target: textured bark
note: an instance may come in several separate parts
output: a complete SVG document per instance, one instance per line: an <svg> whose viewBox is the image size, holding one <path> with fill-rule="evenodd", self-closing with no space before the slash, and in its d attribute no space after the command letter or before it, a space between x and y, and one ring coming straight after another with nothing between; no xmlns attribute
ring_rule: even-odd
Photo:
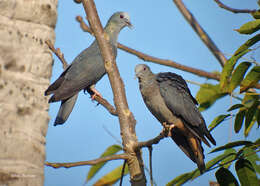
<svg viewBox="0 0 260 186"><path fill-rule="evenodd" d="M56 23L57 13L57 0L1 0L0 3L0 185L16 186L31 185L36 186L43 185L44 179L45 143L45 137L47 130L49 118L48 117L48 109L47 98L43 96L44 90L47 88L51 74L52 61L52 55L44 41L48 39L54 42L55 37L54 28Z"/></svg>

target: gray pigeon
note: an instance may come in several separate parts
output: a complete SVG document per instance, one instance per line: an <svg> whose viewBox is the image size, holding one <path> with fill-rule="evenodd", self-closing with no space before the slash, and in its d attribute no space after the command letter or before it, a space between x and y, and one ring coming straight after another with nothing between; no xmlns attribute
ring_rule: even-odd
<svg viewBox="0 0 260 186"><path fill-rule="evenodd" d="M66 121L70 114L74 106L78 96L79 91L88 89L92 91L96 95L100 95L94 87L97 82L106 74L103 61L96 39L87 49L83 50L65 70L55 82L49 86L47 90L45 91L45 95L53 94L48 103L54 102L61 101L61 105L57 116L55 121L54 126L62 124ZM112 47L113 54L116 58L117 52L117 41L119 33L125 26L132 27L129 15L125 12L115 12L110 18L107 24L104 29L107 37Z"/></svg>
<svg viewBox="0 0 260 186"><path fill-rule="evenodd" d="M184 79L180 76L174 73L168 72L156 74L153 74L148 66L143 64L135 66L136 77L138 77L140 90L144 101L150 111L157 119L161 123L170 126L170 136L181 149L192 161L196 163L201 173L205 170L204 156L201 141L203 141L206 145L210 147L210 145L207 139L213 144L217 145L207 128L203 118L196 106L198 104L196 100L192 95Z"/></svg>

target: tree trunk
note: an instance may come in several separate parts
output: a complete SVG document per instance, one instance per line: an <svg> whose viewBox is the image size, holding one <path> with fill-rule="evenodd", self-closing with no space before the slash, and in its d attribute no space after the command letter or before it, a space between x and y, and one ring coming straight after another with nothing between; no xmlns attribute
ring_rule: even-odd
<svg viewBox="0 0 260 186"><path fill-rule="evenodd" d="M45 141L49 118L48 117L48 108L47 99L43 94L49 83L49 79L51 75L52 59L52 55L48 48L45 44L45 40L49 39L54 43L55 35L54 31L57 15L57 0L0 0L0 185L17 186L21 186L25 185L36 186L43 185L44 181Z"/></svg>

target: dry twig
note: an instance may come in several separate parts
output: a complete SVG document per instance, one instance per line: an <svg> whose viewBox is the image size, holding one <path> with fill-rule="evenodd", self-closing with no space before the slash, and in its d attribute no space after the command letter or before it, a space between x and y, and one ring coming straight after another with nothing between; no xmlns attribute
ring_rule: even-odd
<svg viewBox="0 0 260 186"><path fill-rule="evenodd" d="M223 68L224 65L227 60L223 54L218 48L214 42L200 25L193 15L192 14L186 7L183 3L182 0L173 0L179 10L187 21L198 35L200 38L217 59Z"/></svg>
<svg viewBox="0 0 260 186"><path fill-rule="evenodd" d="M248 9L236 9L229 7L224 4L219 0L214 0L218 5L219 7L234 13L253 13L257 11L256 9L252 10Z"/></svg>
<svg viewBox="0 0 260 186"><path fill-rule="evenodd" d="M68 168L81 166L90 165L96 165L96 164L112 160L119 160L123 159L125 160L129 158L130 157L126 154L115 154L117 155L113 155L100 158L88 161L84 161L68 163L55 163L45 162L45 165L55 168L62 168L60 167Z"/></svg>
<svg viewBox="0 0 260 186"><path fill-rule="evenodd" d="M103 97L98 96L94 96L93 99L94 100L96 101L108 110L108 112L112 115L117 116L117 114L116 110L113 105L110 104L107 100L102 98ZM89 89L85 89L90 95L94 95L94 93Z"/></svg>
<svg viewBox="0 0 260 186"><path fill-rule="evenodd" d="M135 148L138 149L145 147L149 148L151 146L155 144L158 144L163 138L168 137L164 134L166 133L164 131L162 132L157 136L154 138L143 142L139 142L136 146Z"/></svg>
<svg viewBox="0 0 260 186"><path fill-rule="evenodd" d="M55 48L51 42L52 41L48 40L44 42L48 45L48 46L51 51L57 56L62 63L64 71L67 67L68 65L68 64L65 59L64 56L65 55L61 52L60 48L55 49Z"/></svg>

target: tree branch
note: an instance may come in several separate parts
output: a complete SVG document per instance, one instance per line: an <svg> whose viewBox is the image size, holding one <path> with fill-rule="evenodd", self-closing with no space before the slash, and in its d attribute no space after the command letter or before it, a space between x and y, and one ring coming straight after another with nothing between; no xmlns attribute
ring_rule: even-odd
<svg viewBox="0 0 260 186"><path fill-rule="evenodd" d="M100 104L107 109L108 112L112 115L117 116L117 114L116 110L113 105L112 105L105 99L99 96L94 96L93 100L97 101L98 103L99 104ZM94 92L89 89L85 89L91 96L94 95Z"/></svg>
<svg viewBox="0 0 260 186"><path fill-rule="evenodd" d="M112 160L116 160L123 159L125 160L129 158L130 157L126 154L117 154L119 155L115 154L117 155L112 155L96 159L87 161L74 162L70 163L55 163L45 162L45 165L48 166L55 168L62 168L60 167L68 168L81 166L90 165L96 165L96 164Z"/></svg>
<svg viewBox="0 0 260 186"><path fill-rule="evenodd" d="M112 49L111 47L105 38L105 34L101 25L97 12L95 4L93 0L82 0L83 5L91 28L93 31L99 46L102 56L104 63L105 68L108 75L113 92L114 98L114 102L117 112L119 118L120 126L120 130L122 138L124 150L126 154L131 155L127 162L129 169L131 181L131 185L146 185L146 180L144 172L142 156L140 151L134 151L134 144L138 143L137 138L135 131L135 126L136 122L131 112L128 107L123 82L120 76L115 60L115 56L112 55Z"/></svg>
<svg viewBox="0 0 260 186"><path fill-rule="evenodd" d="M234 13L254 13L258 11L256 9L252 10L248 9L236 9L229 7L225 5L219 0L214 0L218 5L219 7Z"/></svg>
<svg viewBox="0 0 260 186"><path fill-rule="evenodd" d="M173 1L179 10L187 21L198 35L200 38L217 59L221 65L223 67L225 63L227 60L223 54L218 48L213 41L200 25L193 15L192 14L185 6L182 1L183 0L173 0Z"/></svg>
<svg viewBox="0 0 260 186"><path fill-rule="evenodd" d="M159 135L154 138L143 142L139 142L135 147L135 149L139 149L145 147L149 148L150 147L155 144L158 144L162 139L166 137L165 132L161 132Z"/></svg>
<svg viewBox="0 0 260 186"><path fill-rule="evenodd" d="M126 159L123 164L121 175L119 186L122 186L124 175L124 173L126 165Z"/></svg>
<svg viewBox="0 0 260 186"><path fill-rule="evenodd" d="M153 150L152 146L150 146L148 147L149 153L149 160L150 174L150 182L151 186L154 186L153 178L152 165L152 150Z"/></svg>
<svg viewBox="0 0 260 186"><path fill-rule="evenodd" d="M48 46L51 51L57 56L62 63L64 71L67 67L68 65L68 64L65 59L64 56L65 55L61 52L60 48L55 49L53 45L50 40L49 40L45 41L45 42Z"/></svg>

